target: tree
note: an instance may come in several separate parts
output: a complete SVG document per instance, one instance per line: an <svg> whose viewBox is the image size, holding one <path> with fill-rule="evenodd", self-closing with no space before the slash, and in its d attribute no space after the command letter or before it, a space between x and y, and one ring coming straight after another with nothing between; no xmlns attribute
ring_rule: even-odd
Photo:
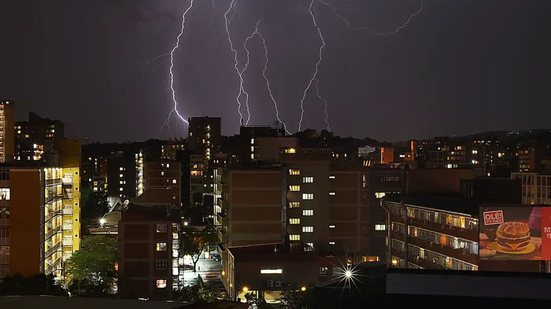
<svg viewBox="0 0 551 309"><path fill-rule="evenodd" d="M95 192L91 191L89 187L83 187L81 190L81 214L82 226L83 232L87 232L87 226L91 223L95 222L99 218L109 211L109 206L105 192ZM86 233L82 233L80 234L85 235Z"/></svg>
<svg viewBox="0 0 551 309"><path fill-rule="evenodd" d="M312 293L313 289L310 287L298 287L293 285L289 285L283 292L282 290L281 299L282 307L289 309L311 307L307 305L310 303L313 296Z"/></svg>
<svg viewBox="0 0 551 309"><path fill-rule="evenodd" d="M203 228L188 227L184 227L182 235L183 247L183 253L186 255L190 255L192 259L194 270L195 273L197 271L196 266L202 252L206 249L211 245L218 243L218 239L214 227L210 226Z"/></svg>
<svg viewBox="0 0 551 309"><path fill-rule="evenodd" d="M66 268L66 272L71 280L70 289L77 294L81 294L98 296L109 294L117 275L115 267L117 260L117 238L102 236L89 236L82 239L81 249L73 254L73 256L67 261Z"/></svg>

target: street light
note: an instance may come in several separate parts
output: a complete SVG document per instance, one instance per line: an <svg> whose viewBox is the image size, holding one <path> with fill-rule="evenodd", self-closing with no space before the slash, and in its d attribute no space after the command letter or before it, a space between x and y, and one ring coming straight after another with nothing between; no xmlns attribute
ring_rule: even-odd
<svg viewBox="0 0 551 309"><path fill-rule="evenodd" d="M305 292L307 288L304 286L302 288L301 286L301 291L304 292Z"/></svg>
<svg viewBox="0 0 551 309"><path fill-rule="evenodd" d="M352 278L353 274L351 270L346 270L345 273L345 277L348 279Z"/></svg>
<svg viewBox="0 0 551 309"><path fill-rule="evenodd" d="M102 217L102 218L99 219L100 227L103 227L106 222L106 219Z"/></svg>

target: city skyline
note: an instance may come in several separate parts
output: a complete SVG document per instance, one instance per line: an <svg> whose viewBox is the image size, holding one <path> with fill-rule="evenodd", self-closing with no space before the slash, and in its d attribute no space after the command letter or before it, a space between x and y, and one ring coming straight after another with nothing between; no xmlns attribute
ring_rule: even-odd
<svg viewBox="0 0 551 309"><path fill-rule="evenodd" d="M381 140L390 141L446 135L464 135L482 131L531 129L545 127L549 95L544 91L550 80L541 68L548 65L549 33L545 18L545 3L534 1L518 6L513 3L453 3L444 5L431 1L424 1L422 11L394 36L387 37L351 30L322 2L315 2L314 10L326 42L319 74L319 90L328 102L331 126L336 135L361 137L368 136ZM0 60L4 72L0 80L0 92L3 97L18 102L17 118L21 119L30 110L52 119L65 119L75 136L96 141L123 141L186 136L185 126L173 119L170 127L157 134L171 108L168 74L169 60L166 55L174 43L187 1L140 2L124 3L55 1L47 4L34 1L3 2L1 34L12 48L2 50ZM176 87L181 109L186 118L209 115L222 117L223 135L236 134L240 123L234 99L239 85L224 27L224 16L231 1L215 1L214 12L210 1L196 3L189 15L189 23L175 58ZM320 42L308 12L310 1L288 2L276 7L273 1L258 3L241 1L230 26L242 67L244 51L241 45L259 19L271 53L269 75L283 118L295 133L300 113L300 98L314 67ZM391 31L419 9L420 1L388 3L374 1L363 5L351 2L334 4L339 14L348 17L353 27L368 26L379 31ZM259 40L251 40L251 63L244 83L251 95L251 124L271 125L275 118L261 73L264 61ZM305 128L321 128L325 127L322 111L323 104L311 89L305 101Z"/></svg>

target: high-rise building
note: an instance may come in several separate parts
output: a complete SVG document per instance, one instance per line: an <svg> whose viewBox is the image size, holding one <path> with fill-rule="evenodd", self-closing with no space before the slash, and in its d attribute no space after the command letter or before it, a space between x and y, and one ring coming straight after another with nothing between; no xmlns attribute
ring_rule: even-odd
<svg viewBox="0 0 551 309"><path fill-rule="evenodd" d="M14 102L6 100L0 100L0 163L9 162L14 159L14 134L13 130L14 122Z"/></svg>
<svg viewBox="0 0 551 309"><path fill-rule="evenodd" d="M240 152L239 162L241 166L248 166L254 163L259 159L258 152L258 138L277 137L284 137L285 133L284 129L273 128L268 126L256 126L252 127L246 126L240 126L239 143L239 154Z"/></svg>
<svg viewBox="0 0 551 309"><path fill-rule="evenodd" d="M32 275L41 273L54 275L59 280L64 278L63 264L80 246L80 228L78 182L78 168L46 168L6 167L1 169L0 176L0 181L2 197L0 204L0 277L10 274Z"/></svg>
<svg viewBox="0 0 551 309"><path fill-rule="evenodd" d="M220 209L216 221L222 223L219 236L221 241L229 247L235 246L281 242L286 235L283 211L282 173L280 169L229 170L225 171L220 179L223 187L221 197L218 202Z"/></svg>
<svg viewBox="0 0 551 309"><path fill-rule="evenodd" d="M551 205L551 175L546 175L534 173L512 173L511 176L512 179L520 179L522 191L521 190L522 198L522 204L527 205Z"/></svg>
<svg viewBox="0 0 551 309"><path fill-rule="evenodd" d="M219 152L221 141L221 117L193 117L189 119L189 130L188 143L191 153L203 155L207 161L211 159L214 153Z"/></svg>
<svg viewBox="0 0 551 309"><path fill-rule="evenodd" d="M144 177L144 191L159 189L165 189L171 194L175 204L181 207L181 187L180 183L181 179L181 165L179 162L169 161L162 161L158 162L145 162L143 171Z"/></svg>
<svg viewBox="0 0 551 309"><path fill-rule="evenodd" d="M478 203L473 201L446 197L411 197L389 196L384 199L383 206L387 210L389 215L388 247L389 265L399 268L465 270L478 271Z"/></svg>
<svg viewBox="0 0 551 309"><path fill-rule="evenodd" d="M180 250L180 242L179 238L181 226L179 212L173 212L171 203L161 202L157 199L145 201L144 196L148 195L147 191L142 196L131 202L123 213L118 225L119 253L120 258L118 283L120 295L129 298L137 298L166 299L170 297L172 290L181 288L183 284L183 270L180 266L179 260L183 257Z"/></svg>
<svg viewBox="0 0 551 309"><path fill-rule="evenodd" d="M15 132L15 160L24 162L29 161L36 161L47 162L54 165L57 163L58 148L58 144L64 137L64 124L60 121L43 118L33 113L29 113L29 117L28 121L24 121L16 122L14 126Z"/></svg>
<svg viewBox="0 0 551 309"><path fill-rule="evenodd" d="M139 172L136 166L137 159L135 154L123 151L112 153L107 159L107 188L108 196L119 197L123 200L133 198L137 196L137 189L138 185L137 180L137 175Z"/></svg>

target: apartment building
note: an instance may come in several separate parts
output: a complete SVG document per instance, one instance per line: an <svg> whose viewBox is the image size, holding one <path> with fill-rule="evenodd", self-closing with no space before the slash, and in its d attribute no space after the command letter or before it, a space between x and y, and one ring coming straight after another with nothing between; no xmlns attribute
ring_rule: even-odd
<svg viewBox="0 0 551 309"><path fill-rule="evenodd" d="M547 175L535 173L512 173L511 176L512 179L520 179L521 183L522 193L522 204L527 205L551 205L551 175Z"/></svg>

